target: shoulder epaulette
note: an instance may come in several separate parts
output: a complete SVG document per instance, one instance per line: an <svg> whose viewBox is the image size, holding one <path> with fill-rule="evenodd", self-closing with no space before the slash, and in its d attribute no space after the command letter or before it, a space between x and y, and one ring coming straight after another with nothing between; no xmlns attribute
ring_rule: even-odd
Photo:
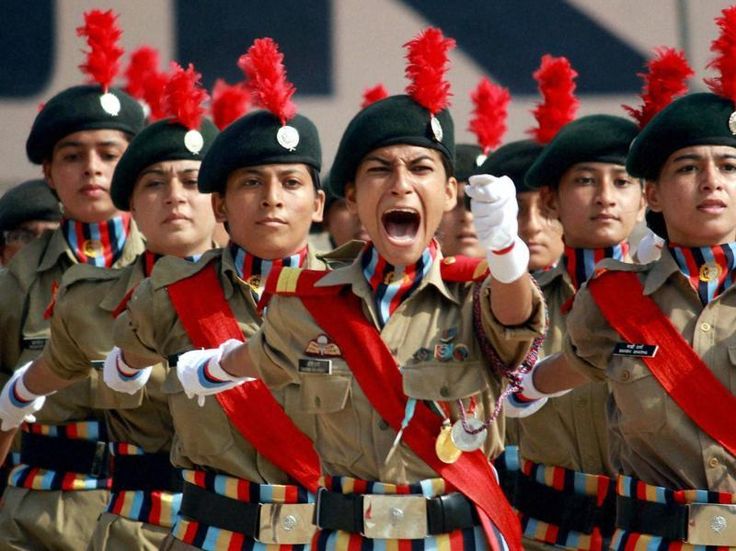
<svg viewBox="0 0 736 551"><path fill-rule="evenodd" d="M652 264L641 264L629 262L625 262L609 258L607 258L600 261L597 265L593 277L597 277L600 272L643 272L651 269Z"/></svg>
<svg viewBox="0 0 736 551"><path fill-rule="evenodd" d="M463 256L459 255L442 258L440 266L441 276L444 281L455 282L472 282L481 281L487 277L490 273L486 259Z"/></svg>
<svg viewBox="0 0 736 551"><path fill-rule="evenodd" d="M75 264L65 271L62 277L61 283L62 287L68 287L82 281L99 281L115 279L120 277L120 270L114 270L81 263Z"/></svg>
<svg viewBox="0 0 736 551"><path fill-rule="evenodd" d="M54 232L47 232L27 245L14 257L7 267L9 273L16 277L22 288L26 291L30 285L36 278L36 273Z"/></svg>
<svg viewBox="0 0 736 551"><path fill-rule="evenodd" d="M365 242L357 240L352 240L326 253L316 253L317 258L323 261L331 268L341 267L350 264L358 257L365 247Z"/></svg>
<svg viewBox="0 0 736 551"><path fill-rule="evenodd" d="M192 262L185 259L173 256L164 256L157 261L150 276L152 287L156 290L166 287L177 281L191 277L204 269L213 261L221 257L222 253L222 249L214 249L206 252L202 256L197 262Z"/></svg>

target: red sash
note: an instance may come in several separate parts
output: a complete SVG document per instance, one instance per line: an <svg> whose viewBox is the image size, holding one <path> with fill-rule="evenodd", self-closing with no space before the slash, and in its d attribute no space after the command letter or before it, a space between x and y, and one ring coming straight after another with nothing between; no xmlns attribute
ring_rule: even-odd
<svg viewBox="0 0 736 551"><path fill-rule="evenodd" d="M238 430L262 455L310 492L317 493L321 471L320 462L312 442L288 417L262 381L255 380L217 394L216 398L232 423ZM243 335L226 300L213 263L191 277L175 282L167 287L171 301L193 345L199 348L213 348L230 338L243 340Z"/></svg>
<svg viewBox="0 0 736 551"><path fill-rule="evenodd" d="M705 432L729 451L732 455L736 455L736 432L730 422L736 410L736 397L720 382L650 297L644 296L642 286L636 274L631 272L614 272L608 271L590 281L588 285L591 295L609 324L626 342L641 344L657 344L659 348L655 357L641 358L669 395L690 418Z"/></svg>
<svg viewBox="0 0 736 551"><path fill-rule="evenodd" d="M360 298L340 287L314 287L315 283L324 276L324 272L301 270L296 284L292 283L287 290L278 289L279 274L271 272L266 290L277 294L294 295L299 297L318 325L336 342L358 383L368 399L381 416L397 432L403 420L407 398L403 392L402 378L395 359L387 348L375 326L363 314ZM480 450L472 453L465 453L453 464L442 463L436 455L435 440L441 429L442 420L420 401L416 405L414 416L404 431L403 440L416 454L441 476L476 504L489 545L493 549L502 549L502 545L495 536L489 518L501 532L510 548L515 551L521 549L521 532L519 522L499 486L489 461Z"/></svg>

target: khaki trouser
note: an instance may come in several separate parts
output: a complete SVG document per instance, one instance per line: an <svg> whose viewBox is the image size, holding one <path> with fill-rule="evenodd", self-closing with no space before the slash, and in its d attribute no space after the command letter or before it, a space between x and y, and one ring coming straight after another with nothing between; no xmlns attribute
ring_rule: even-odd
<svg viewBox="0 0 736 551"><path fill-rule="evenodd" d="M137 550L154 551L159 549L170 529L151 524L135 521L103 511L99 518L90 543L87 550L94 551Z"/></svg>
<svg viewBox="0 0 736 551"><path fill-rule="evenodd" d="M78 551L86 548L90 541L99 516L105 508L109 494L108 490L70 491L45 491L8 487L3 496L3 505L0 511L0 550L26 551Z"/></svg>

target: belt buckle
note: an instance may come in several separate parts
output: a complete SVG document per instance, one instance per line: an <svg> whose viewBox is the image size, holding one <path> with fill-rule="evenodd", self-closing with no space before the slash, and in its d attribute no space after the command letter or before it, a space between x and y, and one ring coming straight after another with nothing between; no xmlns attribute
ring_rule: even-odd
<svg viewBox="0 0 736 551"><path fill-rule="evenodd" d="M732 547L736 546L736 505L730 504L705 504L695 503L687 505L688 518L687 535L686 543L697 545L707 545Z"/></svg>
<svg viewBox="0 0 736 551"><path fill-rule="evenodd" d="M256 539L260 542L266 544L309 544L316 529L312 521L314 513L314 504L293 504L266 503L260 504L258 536Z"/></svg>
<svg viewBox="0 0 736 551"><path fill-rule="evenodd" d="M95 450L90 471L90 474L95 477L100 477L103 473L103 471L107 465L107 453L108 445L106 442L96 441Z"/></svg>
<svg viewBox="0 0 736 551"><path fill-rule="evenodd" d="M375 539L421 539L428 536L427 506L427 497L415 495L385 495L365 494L363 498L363 535L368 538Z"/></svg>

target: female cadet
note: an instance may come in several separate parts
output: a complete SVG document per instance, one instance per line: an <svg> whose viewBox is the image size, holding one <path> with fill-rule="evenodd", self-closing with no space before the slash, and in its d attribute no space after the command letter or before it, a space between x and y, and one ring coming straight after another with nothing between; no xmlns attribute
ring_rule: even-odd
<svg viewBox="0 0 736 551"><path fill-rule="evenodd" d="M161 259L149 279L143 282L116 323L116 343L122 350L116 360L123 370L144 366L168 357L172 368L179 354L193 348L216 346L227 338L213 342L200 339L219 338L218 330L229 326L237 338L250 337L262 323L258 305L269 271L281 266L325 268L307 244L310 224L321 219L324 197L318 177L321 161L320 144L316 126L306 117L295 113L290 98L294 88L286 81L280 53L272 39L258 39L239 63L258 92L260 105L269 105L273 111L256 110L230 124L217 138L203 161L199 176L199 190L211 194L216 219L226 223L231 241L227 248L206 253L195 266ZM167 549L216 549L266 545L270 547L307 545L313 534L311 499L304 489L290 483L289 476L260 455L240 432L239 419L251 425L268 424L271 418L263 409L240 404L236 416L225 410L214 396L200 402L189 400L177 378L175 369L171 369L164 384L177 437L171 455L174 465L183 469L184 485L180 515L163 547ZM270 63L277 58L281 85L291 90L275 99L256 69ZM268 392L268 406L275 404Z"/></svg>
<svg viewBox="0 0 736 551"><path fill-rule="evenodd" d="M97 75L99 84L72 87L61 92L48 101L37 115L26 144L26 151L31 162L42 165L45 179L58 196L63 207L64 217L60 229L46 234L23 249L0 276L0 369L7 374L38 356L46 343L54 298L64 272L76 262L116 268L130 264L143 250L142 238L128 215L117 210L111 201L109 189L113 171L133 135L143 128L144 116L140 104L124 93L108 87L115 74L114 70L102 76ZM105 446L101 413L94 410L93 392L98 379L92 378L46 398L46 406L37 415L38 423L27 426L21 453L21 464L12 471L0 516L0 530L8 547L19 549L79 549L87 545L98 515L107 500L109 480L99 469L99 453ZM6 431L42 405L22 384L15 384L15 399L33 405L18 411L4 401L2 428ZM114 13L93 11L85 14L86 26L79 30L88 35L91 26L106 27L113 36L117 33ZM26 368L19 368L14 377L17 382ZM114 48L112 60L123 52Z"/></svg>
<svg viewBox="0 0 736 551"><path fill-rule="evenodd" d="M452 544L464 548L503 548L502 535L513 549L521 549L518 524L495 481L488 460L502 450L503 421L493 415L502 383L503 365L519 366L544 326L544 309L527 272L528 253L516 234L516 207L512 182L484 176L470 183L476 227L493 274L476 287L471 283L479 262L444 262L433 237L442 215L456 204L456 182L452 174L453 128L444 93L429 102L426 85L410 86L410 95L392 96L368 106L354 117L344 134L330 176L331 191L346 198L372 238L353 264L326 274L285 269L270 279L266 290L274 291L263 325L246 346L223 345L220 350L191 353L179 363L180 377L187 392L201 396L221 391L215 384L202 385L202 372L230 385L243 382L242 375L259 377L275 392L285 392L292 405L286 412L314 429L311 433L325 474L314 517L320 530L313 542L320 550L400 543L418 549ZM417 57L443 59L452 43L436 29L429 29L409 44L409 75L426 75ZM484 361L483 352L496 350L498 362L491 369ZM433 91L448 89L447 83L435 82ZM299 458L293 449L286 449L289 460ZM250 381L236 388L245 388L259 381Z"/></svg>
<svg viewBox="0 0 736 551"><path fill-rule="evenodd" d="M723 89L732 79L725 73L710 83L714 93L691 94L675 101L648 122L633 144L627 160L628 172L646 180L646 194L651 209L662 215L669 237L659 260L642 266L606 261L603 272L578 294L569 317L563 352L541 363L524 384L546 394L584 382L587 377L607 382L611 393L608 422L612 463L618 472L616 532L612 541L612 549L708 549L736 547L733 516L736 487L736 450L730 418L734 402L733 363L734 335L732 325L734 256L732 252L736 238L736 143L734 136L734 98ZM736 14L730 7L720 21L725 30ZM724 37L715 43L715 51L728 51Z"/></svg>
<svg viewBox="0 0 736 551"><path fill-rule="evenodd" d="M111 188L112 200L121 211L130 211L134 220L146 238L146 251L132 264L120 270L106 270L84 265L75 266L66 272L56 302L49 340L42 354L25 373L21 383L35 395L45 395L64 388L92 374L93 365L102 367L103 361L112 348L113 321L139 282L149 275L157 259L165 254L193 260L210 248L215 224L210 198L197 190L197 175L201 161L217 134L215 126L203 117L199 103L206 95L196 87L197 74L191 68L174 70L165 90L165 103L171 116L148 127L134 138L116 167ZM95 389L95 406L104 409L108 436L110 440L112 493L92 539L92 548L137 548L158 549L178 509L181 487L180 473L171 466L169 458L173 429L166 398L162 391L165 369L159 365L152 372L145 388L131 395L114 392L100 382ZM104 380L110 387L125 392L139 372L125 373L112 364L104 364Z"/></svg>

